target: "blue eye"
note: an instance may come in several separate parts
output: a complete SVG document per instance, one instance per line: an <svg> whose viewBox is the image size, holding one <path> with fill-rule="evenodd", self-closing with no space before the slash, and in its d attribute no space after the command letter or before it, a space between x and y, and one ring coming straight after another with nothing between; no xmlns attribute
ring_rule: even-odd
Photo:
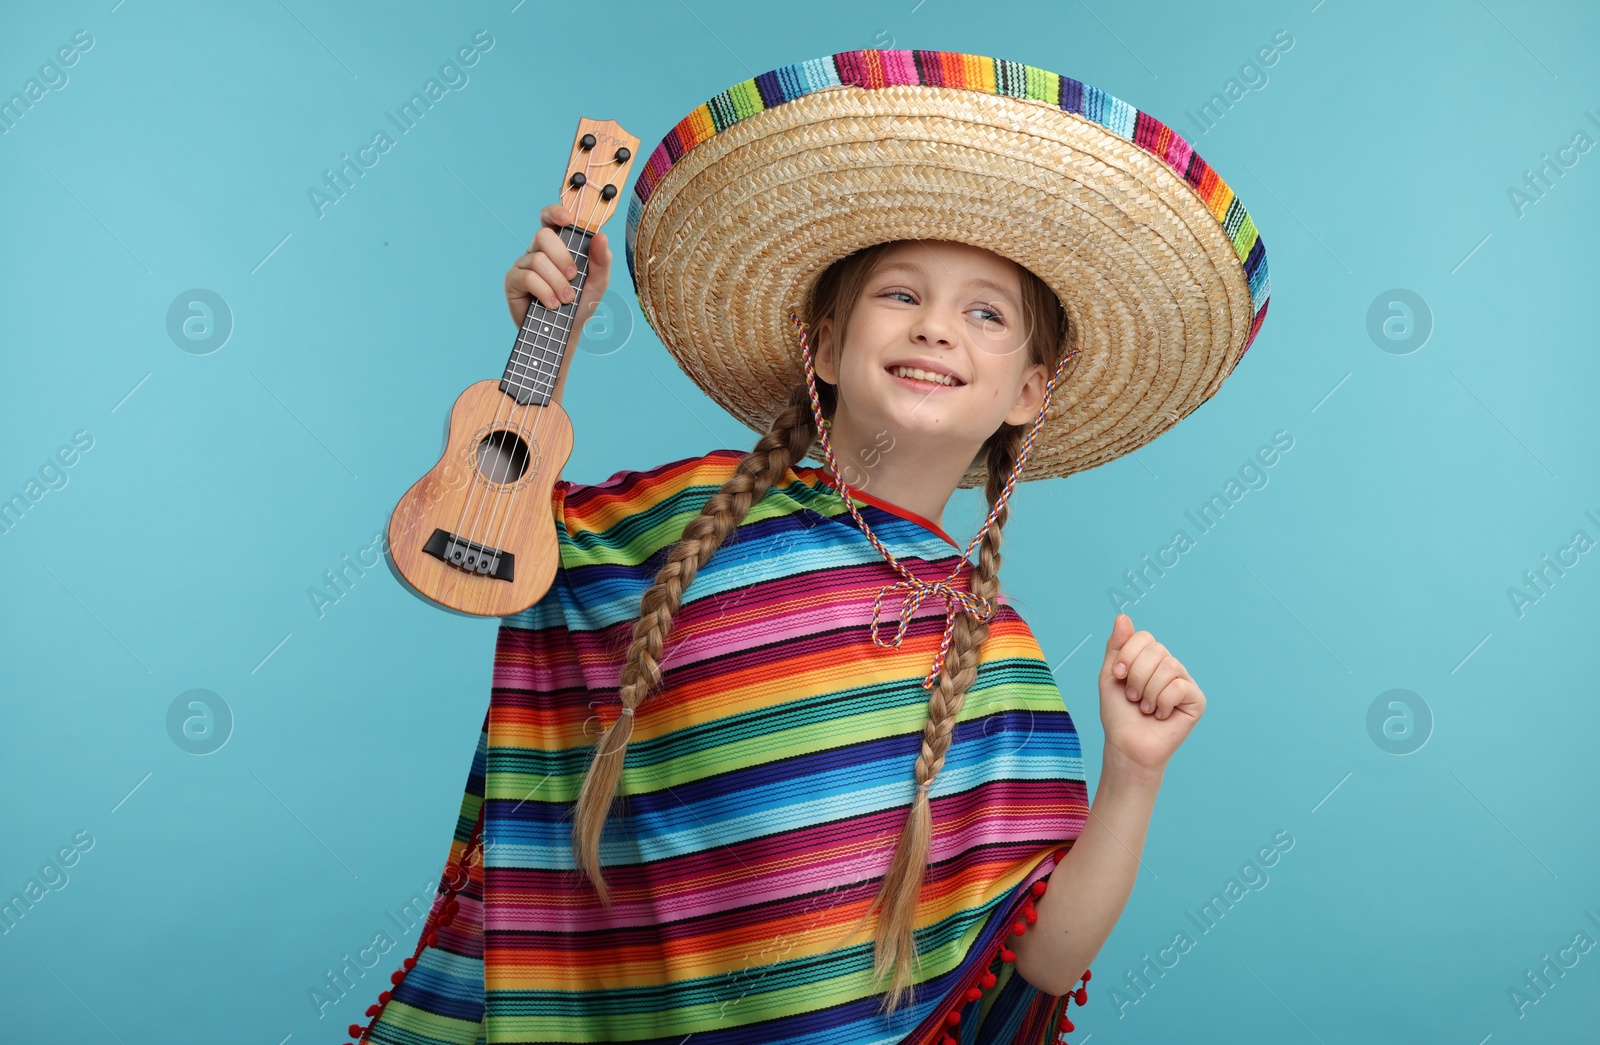
<svg viewBox="0 0 1600 1045"><path fill-rule="evenodd" d="M986 313L990 318L982 321L986 323L993 322L1004 322L1004 316L994 310L984 307L968 310ZM893 298L902 297L908 299L908 303L915 303L914 299L910 292L899 290L889 290L884 292L879 296Z"/></svg>

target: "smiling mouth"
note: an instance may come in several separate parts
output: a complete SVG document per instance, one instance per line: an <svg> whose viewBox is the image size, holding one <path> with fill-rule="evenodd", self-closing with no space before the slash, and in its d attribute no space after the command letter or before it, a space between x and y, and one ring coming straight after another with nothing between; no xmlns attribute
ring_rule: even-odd
<svg viewBox="0 0 1600 1045"><path fill-rule="evenodd" d="M911 366L893 366L885 369L893 376L920 390L929 390L944 388L962 387L964 383L948 375Z"/></svg>

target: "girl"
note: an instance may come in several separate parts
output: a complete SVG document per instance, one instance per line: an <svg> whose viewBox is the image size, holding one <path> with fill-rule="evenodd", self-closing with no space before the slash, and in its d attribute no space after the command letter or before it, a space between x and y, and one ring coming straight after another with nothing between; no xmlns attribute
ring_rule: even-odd
<svg viewBox="0 0 1600 1045"><path fill-rule="evenodd" d="M1104 761L1091 809L1076 731L1037 640L999 588L1001 530L1024 463L1062 476L1136 448L1213 394L1258 330L1267 295L1260 239L1225 185L1166 128L1085 85L1015 63L939 52L863 51L788 67L735 86L679 122L639 176L628 221L628 262L644 313L666 346L714 399L764 433L749 453L723 449L586 485L557 481L552 499L563 568L538 604L500 623L491 698L440 890L416 950L350 1035L376 1043L601 1042L1036 1043L1065 1040L1097 954L1128 900L1164 767L1205 709L1204 694L1167 648L1118 613L1098 673ZM604 233L570 251L556 232L579 218L561 202L545 208L531 249L505 275L508 306L519 327L531 301L586 317L607 289L612 255ZM964 553L942 525L954 489L980 483L991 511ZM1007 204L1040 183L1029 172L1055 176L1029 213Z"/></svg>

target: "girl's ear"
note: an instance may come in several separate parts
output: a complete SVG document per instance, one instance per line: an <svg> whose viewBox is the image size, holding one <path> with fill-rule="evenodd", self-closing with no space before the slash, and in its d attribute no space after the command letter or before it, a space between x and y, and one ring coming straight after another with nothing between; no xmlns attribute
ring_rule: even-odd
<svg viewBox="0 0 1600 1045"><path fill-rule="evenodd" d="M817 323L814 331L815 337L815 349L814 368L818 377L832 385L838 385L838 370L837 348L833 333L832 316L824 318Z"/></svg>
<svg viewBox="0 0 1600 1045"><path fill-rule="evenodd" d="M1049 375L1046 367L1042 364L1032 364L1027 372L1016 399L1004 419L1006 423L1014 425L1026 425L1031 424L1043 402L1045 388Z"/></svg>

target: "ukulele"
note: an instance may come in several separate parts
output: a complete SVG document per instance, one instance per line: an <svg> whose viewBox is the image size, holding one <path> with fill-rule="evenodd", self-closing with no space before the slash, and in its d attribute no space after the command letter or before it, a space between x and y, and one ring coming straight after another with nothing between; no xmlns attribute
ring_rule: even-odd
<svg viewBox="0 0 1600 1045"><path fill-rule="evenodd" d="M445 608L479 616L509 616L533 606L549 589L559 562L559 548L551 508L552 489L574 445L569 415L551 398L573 334L573 323L587 273L589 242L614 212L639 142L616 123L582 118L578 127L559 199L577 220L556 231L575 263L574 300L553 310L532 299L501 379L477 382L462 392L451 409L444 450L435 466L405 493L390 516L387 542L395 569L416 592Z"/></svg>

